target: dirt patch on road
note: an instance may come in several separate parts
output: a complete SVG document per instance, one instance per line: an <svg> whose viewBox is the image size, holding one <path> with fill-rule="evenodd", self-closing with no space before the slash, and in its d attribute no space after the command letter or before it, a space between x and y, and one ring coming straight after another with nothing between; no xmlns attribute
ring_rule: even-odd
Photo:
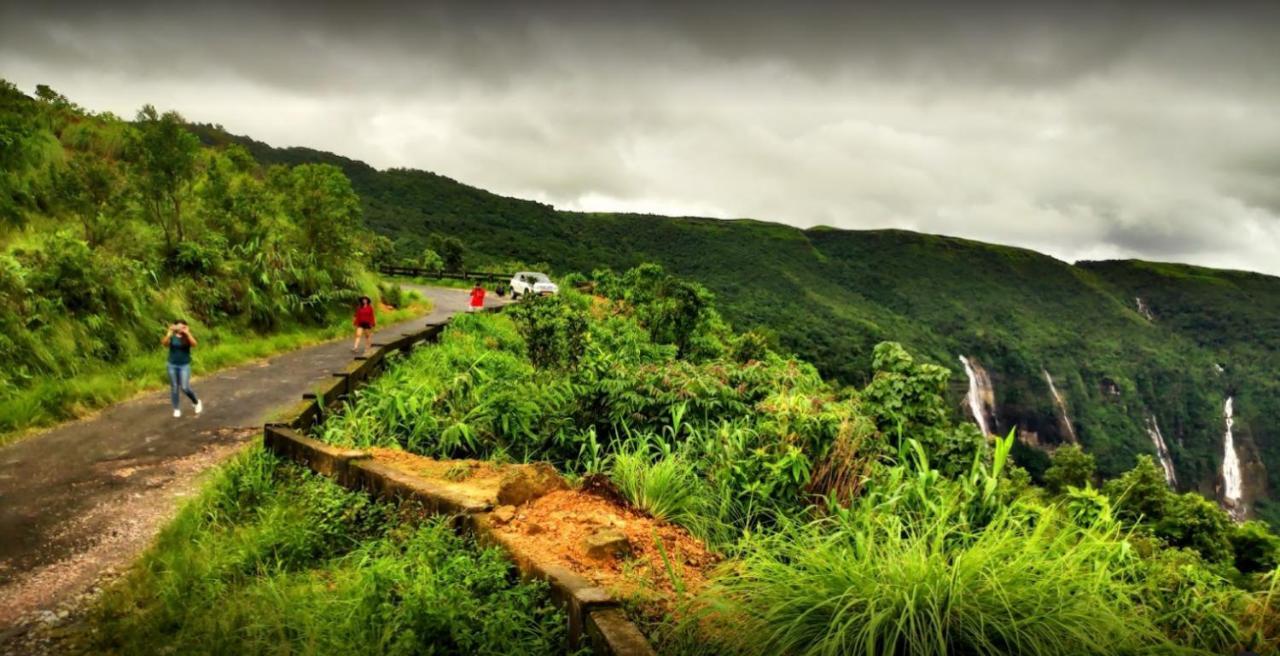
<svg viewBox="0 0 1280 656"><path fill-rule="evenodd" d="M77 594L96 588L125 569L148 547L157 533L174 515L179 505L197 491L201 473L215 466L245 447L245 442L261 432L256 428L228 428L206 432L208 444L196 453L182 458L154 461L104 461L99 464L105 474L120 483L121 489L87 513L59 527L55 537L75 536L76 548L64 558L28 572L6 571L13 581L0 589L0 631L0 653L40 653L32 639L72 620L93 595ZM2 563L0 570L8 569L8 563Z"/></svg>

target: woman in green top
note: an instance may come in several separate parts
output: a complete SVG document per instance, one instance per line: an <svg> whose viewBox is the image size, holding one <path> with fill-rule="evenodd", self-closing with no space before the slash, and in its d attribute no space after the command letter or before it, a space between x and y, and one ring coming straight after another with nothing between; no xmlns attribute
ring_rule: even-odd
<svg viewBox="0 0 1280 656"><path fill-rule="evenodd" d="M189 327L185 321L179 320L169 327L161 345L168 346L168 373L171 384L171 399L174 417L181 417L179 390L185 393L194 405L194 411L198 416L202 411L202 404L190 386L191 370L191 348L198 343L190 331Z"/></svg>

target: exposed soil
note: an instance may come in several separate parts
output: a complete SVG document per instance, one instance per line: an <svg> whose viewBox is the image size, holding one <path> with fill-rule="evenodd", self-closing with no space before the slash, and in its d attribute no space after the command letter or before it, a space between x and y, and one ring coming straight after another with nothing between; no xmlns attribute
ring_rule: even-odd
<svg viewBox="0 0 1280 656"><path fill-rule="evenodd" d="M706 582L709 571L719 559L684 528L655 519L630 506L605 476L588 476L578 489L556 490L518 507L502 506L494 513L496 530L540 562L554 562L581 575L617 596L670 610L676 601L699 590ZM514 466L474 460L436 460L393 449L372 449L371 453L377 461L472 497L494 503L504 473ZM594 557L588 554L586 542L591 537L609 529L624 535L630 555Z"/></svg>
<svg viewBox="0 0 1280 656"><path fill-rule="evenodd" d="M696 592L705 584L710 570L719 560L705 546L681 527L654 519L619 502L579 490L563 490L552 492L518 508L512 521L498 529L501 534L513 538L522 548L539 557L553 560L621 597L666 605L682 596ZM588 538L604 529L613 529L626 536L632 553L628 558L588 556L586 544Z"/></svg>

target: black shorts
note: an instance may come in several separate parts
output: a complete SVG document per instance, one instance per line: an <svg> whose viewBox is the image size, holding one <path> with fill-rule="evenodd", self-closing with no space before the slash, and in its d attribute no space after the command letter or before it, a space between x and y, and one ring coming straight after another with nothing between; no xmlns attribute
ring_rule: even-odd
<svg viewBox="0 0 1280 656"><path fill-rule="evenodd" d="M357 324L357 327L366 330L372 330L374 326L372 323L366 322L361 322Z"/></svg>

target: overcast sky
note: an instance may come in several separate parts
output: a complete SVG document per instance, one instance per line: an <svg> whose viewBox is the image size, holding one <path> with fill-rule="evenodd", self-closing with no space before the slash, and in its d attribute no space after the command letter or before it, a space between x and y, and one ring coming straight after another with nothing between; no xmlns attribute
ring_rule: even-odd
<svg viewBox="0 0 1280 656"><path fill-rule="evenodd" d="M1031 247L1068 260L1133 256L1280 273L1280 2L1199 10L1167 4L1069 10L1045 5L978 6L960 2L893 10L808 3L713 2L676 10L673 4L632 4L624 11L597 3L489 3L485 11L436 4L363 2L351 8L167 3L66 5L0 0L0 75L28 91L45 82L88 108L130 116L146 102L277 145L310 145L386 167L424 168L503 194L539 199L563 208L740 217L856 229L898 227Z"/></svg>

